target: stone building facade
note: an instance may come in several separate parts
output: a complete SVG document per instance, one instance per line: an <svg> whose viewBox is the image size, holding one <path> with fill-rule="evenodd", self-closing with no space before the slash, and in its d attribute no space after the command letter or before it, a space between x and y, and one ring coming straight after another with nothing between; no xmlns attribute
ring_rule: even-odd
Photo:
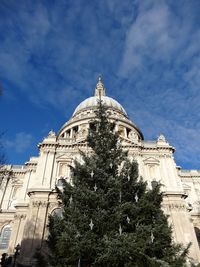
<svg viewBox="0 0 200 267"><path fill-rule="evenodd" d="M12 170L12 177L4 177L0 189L0 254L4 253L13 254L17 244L21 245L21 252L18 260L25 265L29 265L35 252L36 248L45 249L45 242L42 242L47 238L48 232L47 226L49 214L60 211L56 197L55 186L60 186L63 178L70 182L70 165L73 165L74 159L80 159L79 150L88 151L86 139L91 122L94 118L94 111L97 105L100 94L103 102L108 108L110 113L110 120L115 124L115 130L119 133L123 147L129 151L128 154L129 158L137 160L140 174L150 187L154 181L160 181L163 185L162 189L164 193L163 209L169 216L169 222L172 226L175 241L186 245L191 241L190 255L196 262L200 262L200 254L198 240L200 225L200 171L194 170L183 170L176 165L173 155L175 150L167 141L163 135L160 135L158 139L153 141L144 140L143 134L140 130L129 118L125 110L117 101L110 97L106 96L105 89L100 78L95 89L95 94L78 105L69 121L65 123L56 135L52 130L38 146L40 154L36 157L31 157L30 160L23 165L8 165L6 168Z"/></svg>

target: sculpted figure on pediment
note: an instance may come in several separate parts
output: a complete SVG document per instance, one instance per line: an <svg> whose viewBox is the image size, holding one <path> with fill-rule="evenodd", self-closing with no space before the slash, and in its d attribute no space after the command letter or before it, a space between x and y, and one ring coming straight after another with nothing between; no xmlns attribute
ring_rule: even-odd
<svg viewBox="0 0 200 267"><path fill-rule="evenodd" d="M131 130L128 135L128 137L130 140L137 141L138 140L138 136L137 133L132 130Z"/></svg>
<svg viewBox="0 0 200 267"><path fill-rule="evenodd" d="M118 133L120 136L124 136L124 127L123 126L119 126L118 129Z"/></svg>
<svg viewBox="0 0 200 267"><path fill-rule="evenodd" d="M162 134L160 134L157 140L159 142L167 142L165 136Z"/></svg>
<svg viewBox="0 0 200 267"><path fill-rule="evenodd" d="M82 125L81 124L80 129L78 133L78 137L80 138L83 137L86 137L88 133L87 125Z"/></svg>
<svg viewBox="0 0 200 267"><path fill-rule="evenodd" d="M48 137L56 137L56 135L54 131L52 130L48 133Z"/></svg>

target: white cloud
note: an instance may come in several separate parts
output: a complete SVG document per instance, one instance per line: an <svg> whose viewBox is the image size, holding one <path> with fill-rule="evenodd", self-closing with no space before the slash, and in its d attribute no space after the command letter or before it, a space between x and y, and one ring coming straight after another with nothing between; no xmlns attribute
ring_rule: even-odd
<svg viewBox="0 0 200 267"><path fill-rule="evenodd" d="M119 73L125 76L129 75L134 69L141 68L147 64L148 64L148 60L154 60L154 64L156 62L162 61L166 63L177 62L182 63L192 55L198 51L199 51L198 40L200 40L200 35L198 30L193 32L194 28L191 24L190 17L180 17L184 12L183 7L179 8L180 14L175 14L166 1L154 1L148 0L144 2L140 1L139 4L138 14L136 18L127 30L122 63L120 67Z"/></svg>
<svg viewBox="0 0 200 267"><path fill-rule="evenodd" d="M15 150L18 153L22 153L26 151L32 145L33 137L31 134L23 132L18 132L20 133L16 133L15 138L14 136L13 140L4 140L4 146Z"/></svg>
<svg viewBox="0 0 200 267"><path fill-rule="evenodd" d="M91 89L91 80L94 84L94 68L98 69L102 63L101 59L104 53L111 50L111 45L109 39L104 38L105 35L98 24L97 18L92 10L91 5L85 5L83 10L81 2L75 2L70 5L60 1L59 4L53 5L51 9L42 4L26 2L21 8L17 8L15 16L11 15L5 17L5 21L2 24L1 33L5 35L0 45L0 74L2 79L6 79L14 85L17 85L17 89L22 91L34 102L41 106L52 105L59 109L65 109L65 104L62 97L54 96L59 94L62 95L64 90L66 95L78 96L77 99ZM76 87L81 85L85 89L79 92L79 97L76 91ZM8 29L5 34L4 29ZM97 33L101 31L102 35ZM73 80L73 84L69 83ZM104 25L102 20L101 25Z"/></svg>

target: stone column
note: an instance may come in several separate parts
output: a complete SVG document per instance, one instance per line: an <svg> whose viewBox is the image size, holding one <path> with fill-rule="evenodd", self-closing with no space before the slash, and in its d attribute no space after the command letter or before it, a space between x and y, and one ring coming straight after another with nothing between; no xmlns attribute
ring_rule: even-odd
<svg viewBox="0 0 200 267"><path fill-rule="evenodd" d="M70 138L73 138L73 128L71 128L70 133Z"/></svg>
<svg viewBox="0 0 200 267"><path fill-rule="evenodd" d="M197 239L195 234L194 227L191 220L190 215L186 207L186 202L183 195L176 193L178 194L172 193L170 194L166 193L163 202L164 209L169 216L169 222L171 223L173 231L174 238L177 243L182 243L185 247L191 242L192 244L189 251L189 257L193 258L196 262L199 262L200 260L199 245L198 247Z"/></svg>
<svg viewBox="0 0 200 267"><path fill-rule="evenodd" d="M21 250L22 252L20 256L20 263L26 264L29 265L33 258L37 248L41 248L42 243L44 235L46 225L48 221L48 213L47 213L49 201L49 197L51 193L51 190L43 190L39 191L35 191L30 193L30 208L27 217L23 238L21 244L22 248Z"/></svg>

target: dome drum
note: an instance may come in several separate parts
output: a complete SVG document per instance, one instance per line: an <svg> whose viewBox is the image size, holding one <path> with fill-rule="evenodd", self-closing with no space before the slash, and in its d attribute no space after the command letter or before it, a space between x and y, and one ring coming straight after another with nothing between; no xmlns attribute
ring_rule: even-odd
<svg viewBox="0 0 200 267"><path fill-rule="evenodd" d="M96 118L93 116L85 120L81 120L71 123L67 125L60 131L59 135L59 139L77 140L79 139L86 138L88 134L90 128L92 128L92 121ZM128 123L124 121L114 118L111 117L110 120L113 124L115 133L116 132L118 132L119 136L135 141L143 140L143 136L137 131L139 130L133 126L130 122Z"/></svg>

